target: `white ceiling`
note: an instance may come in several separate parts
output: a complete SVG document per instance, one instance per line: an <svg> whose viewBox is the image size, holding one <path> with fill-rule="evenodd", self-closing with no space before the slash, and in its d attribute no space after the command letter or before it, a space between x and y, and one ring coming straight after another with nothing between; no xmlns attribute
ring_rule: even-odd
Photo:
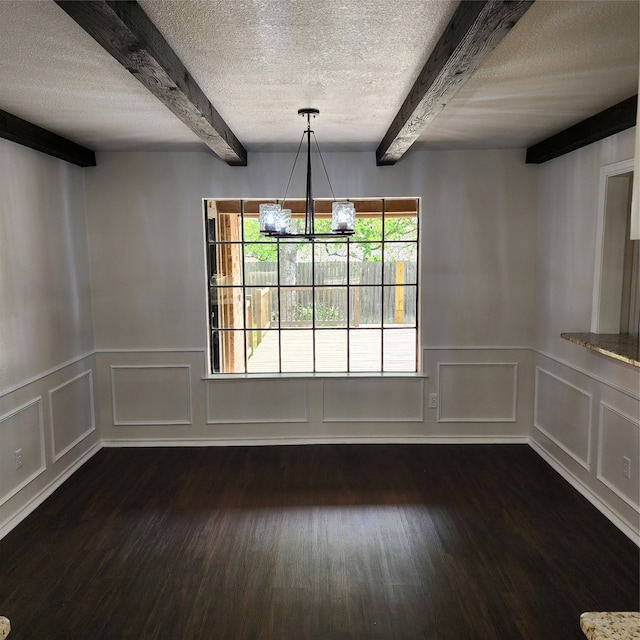
<svg viewBox="0 0 640 640"><path fill-rule="evenodd" d="M321 148L375 151L459 2L452 0L138 0L141 5L242 144L250 151L296 147L305 126L296 109L310 105L322 112L314 126ZM415 146L431 148L526 147L638 92L639 0L537 1L419 138ZM95 150L206 149L202 142L51 0L0 0L0 108Z"/></svg>

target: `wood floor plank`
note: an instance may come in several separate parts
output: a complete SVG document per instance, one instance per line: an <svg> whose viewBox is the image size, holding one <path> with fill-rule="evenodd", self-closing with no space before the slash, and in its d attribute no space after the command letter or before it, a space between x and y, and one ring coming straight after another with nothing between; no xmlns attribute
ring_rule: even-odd
<svg viewBox="0 0 640 640"><path fill-rule="evenodd" d="M276 640L460 640L477 639L533 640L552 638L583 640L578 617L584 610L637 610L640 598L638 548L525 445L315 445L271 447L103 449L0 542L0 611L12 619L12 639L83 640Z"/></svg>

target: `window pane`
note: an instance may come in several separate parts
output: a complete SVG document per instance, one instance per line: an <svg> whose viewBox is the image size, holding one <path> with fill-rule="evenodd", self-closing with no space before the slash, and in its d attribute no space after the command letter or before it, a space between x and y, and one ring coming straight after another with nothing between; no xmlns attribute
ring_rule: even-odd
<svg viewBox="0 0 640 640"><path fill-rule="evenodd" d="M307 242L303 243L287 241L281 241L279 249L280 269L280 282L281 286L307 286L312 285L311 243Z"/></svg>
<svg viewBox="0 0 640 640"><path fill-rule="evenodd" d="M377 284L381 282L382 242L359 242L357 243L350 243L350 280L353 284L359 282L369 284Z"/></svg>
<svg viewBox="0 0 640 640"><path fill-rule="evenodd" d="M310 287L284 287L280 289L280 321L281 327L292 328L298 328L311 327L313 319L313 289Z"/></svg>
<svg viewBox="0 0 640 640"><path fill-rule="evenodd" d="M210 287L210 312L212 328L229 329L244 329L243 290L241 287Z"/></svg>
<svg viewBox="0 0 640 640"><path fill-rule="evenodd" d="M417 217L400 217L385 215L384 240L417 240L417 236L418 224Z"/></svg>
<svg viewBox="0 0 640 640"><path fill-rule="evenodd" d="M314 243L315 275L315 285L335 285L347 283L347 243L343 241L341 242L318 242Z"/></svg>
<svg viewBox="0 0 640 640"><path fill-rule="evenodd" d="M215 217L211 217L207 216L206 219L206 230L207 238L208 242L214 242L217 240L216 229L216 223L217 221Z"/></svg>
<svg viewBox="0 0 640 640"><path fill-rule="evenodd" d="M313 330L283 330L281 333L281 345L282 367L282 372L309 372L313 371Z"/></svg>
<svg viewBox="0 0 640 640"><path fill-rule="evenodd" d="M264 329L273 328L278 326L277 317L278 308L277 301L277 288L261 287L252 287L246 289L246 298L251 302L247 307L246 325L247 329L256 328Z"/></svg>
<svg viewBox="0 0 640 640"><path fill-rule="evenodd" d="M261 235L259 227L259 221L257 217L253 218L249 218L245 216L243 228L244 236L244 241L247 243L274 243L273 238Z"/></svg>
<svg viewBox="0 0 640 640"><path fill-rule="evenodd" d="M360 329L358 330L350 330L349 335L350 346L349 355L350 365L349 369L353 372L376 371L381 371L381 356L382 330L378 329Z"/></svg>
<svg viewBox="0 0 640 640"><path fill-rule="evenodd" d="M416 243L385 243L384 250L384 284L417 284L417 247Z"/></svg>
<svg viewBox="0 0 640 640"><path fill-rule="evenodd" d="M350 284L363 284L378 285L382 283L382 264L381 260L369 261L357 261L352 259L350 266ZM381 257L381 248L378 253Z"/></svg>
<svg viewBox="0 0 640 640"><path fill-rule="evenodd" d="M405 286L385 286L383 303L384 305L384 325L415 325L416 321L416 301L417 287L413 285Z"/></svg>
<svg viewBox="0 0 640 640"><path fill-rule="evenodd" d="M350 300L349 327L380 327L382 324L381 306L382 302L382 286L357 286L355 287L350 287Z"/></svg>
<svg viewBox="0 0 640 640"><path fill-rule="evenodd" d="M208 246L209 256L208 260L210 284L227 285L242 285L242 245L239 243L215 243Z"/></svg>
<svg viewBox="0 0 640 640"><path fill-rule="evenodd" d="M315 289L315 302L314 306L315 326L325 326L346 327L348 314L347 301L347 287L319 287Z"/></svg>
<svg viewBox="0 0 640 640"><path fill-rule="evenodd" d="M388 372L397 371L416 371L416 328L398 329L393 329L387 329L383 331L383 370Z"/></svg>
<svg viewBox="0 0 640 640"><path fill-rule="evenodd" d="M277 286L278 277L277 270L278 261L277 248L277 243L264 244L245 243L244 260L245 284L248 286Z"/></svg>
<svg viewBox="0 0 640 640"><path fill-rule="evenodd" d="M321 372L343 372L347 371L347 345L348 335L346 330L327 330L319 329L315 332L316 338L316 371Z"/></svg>
<svg viewBox="0 0 640 640"><path fill-rule="evenodd" d="M318 210L316 210L314 225L314 233L331 233L331 207L330 205L327 207L322 207L327 209L327 213L323 217L319 217ZM300 228L301 232L304 228L304 222L305 221L301 220ZM322 239L318 240L322 242Z"/></svg>
<svg viewBox="0 0 640 640"><path fill-rule="evenodd" d="M382 241L382 217L367 217L359 216L356 208L356 214L355 231L353 236L353 240L358 241L362 240L367 241Z"/></svg>
<svg viewBox="0 0 640 640"><path fill-rule="evenodd" d="M211 340L212 358L212 367L215 372L226 373L245 373L245 331L213 331Z"/></svg>
<svg viewBox="0 0 640 640"><path fill-rule="evenodd" d="M279 371L279 331L275 330L268 330L264 331L253 331L253 350L248 360L247 369L247 373L273 373Z"/></svg>

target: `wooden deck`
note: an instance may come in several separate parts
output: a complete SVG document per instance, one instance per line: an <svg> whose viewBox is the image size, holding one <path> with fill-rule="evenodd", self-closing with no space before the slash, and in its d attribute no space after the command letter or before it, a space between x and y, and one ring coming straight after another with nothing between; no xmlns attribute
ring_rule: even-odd
<svg viewBox="0 0 640 640"><path fill-rule="evenodd" d="M382 346L382 332L378 327L364 330L360 328L356 330L336 329L316 329L315 372L358 372L381 371L383 354L384 356L384 371L414 371L416 359L416 328L385 329L384 338L384 354ZM262 340L248 360L248 373L278 372L279 351L282 353L282 372L310 372L314 371L313 329L296 329L295 330L267 331ZM351 365L347 366L349 357Z"/></svg>

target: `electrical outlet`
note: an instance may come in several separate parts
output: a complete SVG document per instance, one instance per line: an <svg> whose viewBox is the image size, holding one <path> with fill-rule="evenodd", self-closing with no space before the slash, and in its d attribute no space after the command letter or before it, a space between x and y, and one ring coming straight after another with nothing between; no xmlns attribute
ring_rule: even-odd
<svg viewBox="0 0 640 640"><path fill-rule="evenodd" d="M628 479L631 477L631 462L629 458L625 456L623 458L623 476Z"/></svg>
<svg viewBox="0 0 640 640"><path fill-rule="evenodd" d="M20 448L14 452L15 458L15 470L19 470L22 466L22 449Z"/></svg>
<svg viewBox="0 0 640 640"><path fill-rule="evenodd" d="M438 394L436 393L430 393L429 396L429 408L438 408Z"/></svg>

